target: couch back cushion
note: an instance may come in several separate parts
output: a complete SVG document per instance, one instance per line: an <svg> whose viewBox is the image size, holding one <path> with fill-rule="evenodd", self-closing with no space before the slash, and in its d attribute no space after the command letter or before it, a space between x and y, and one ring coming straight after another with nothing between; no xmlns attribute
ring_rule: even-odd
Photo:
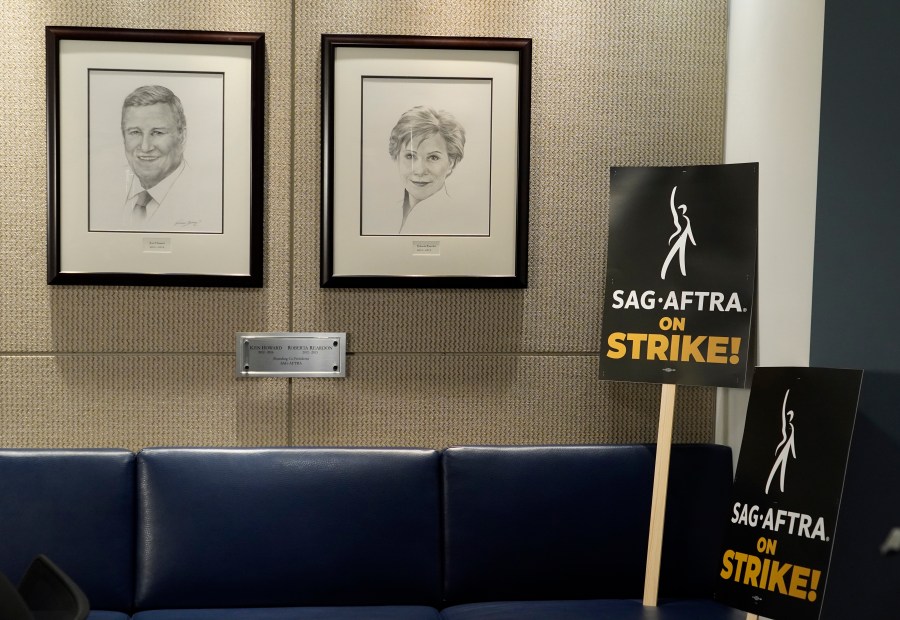
<svg viewBox="0 0 900 620"><path fill-rule="evenodd" d="M670 598L711 598L718 580L724 536L731 512L730 508L733 479L733 463L731 449L726 446L707 444L703 445L673 445L668 484L665 524L660 576L660 596Z"/></svg>
<svg viewBox="0 0 900 620"><path fill-rule="evenodd" d="M326 448L208 449L146 449L138 454L139 510L137 601L138 609L172 608L331 605L434 604L440 597L439 455L431 450Z"/></svg>
<svg viewBox="0 0 900 620"><path fill-rule="evenodd" d="M134 584L135 458L131 452L123 450L0 449L0 570L17 584L33 558L42 553L46 555L75 581L88 597L92 609L122 611L131 610Z"/></svg>
<svg viewBox="0 0 900 620"><path fill-rule="evenodd" d="M655 455L654 445L617 445L607 446L523 447L453 447L444 452L445 568L445 592L447 604L503 600L641 598L643 589ZM731 452L727 447L673 445L660 596L710 595L731 484Z"/></svg>

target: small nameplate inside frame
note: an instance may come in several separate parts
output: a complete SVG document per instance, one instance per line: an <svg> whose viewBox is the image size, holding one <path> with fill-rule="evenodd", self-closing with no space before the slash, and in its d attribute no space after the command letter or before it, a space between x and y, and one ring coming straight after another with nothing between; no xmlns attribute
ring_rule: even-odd
<svg viewBox="0 0 900 620"><path fill-rule="evenodd" d="M151 238L145 237L143 240L143 253L172 253L171 238Z"/></svg>
<svg viewBox="0 0 900 620"><path fill-rule="evenodd" d="M341 333L237 333L236 374L241 377L346 377L346 334Z"/></svg>
<svg viewBox="0 0 900 620"><path fill-rule="evenodd" d="M436 240L412 240L413 248L413 256L440 256L440 241Z"/></svg>

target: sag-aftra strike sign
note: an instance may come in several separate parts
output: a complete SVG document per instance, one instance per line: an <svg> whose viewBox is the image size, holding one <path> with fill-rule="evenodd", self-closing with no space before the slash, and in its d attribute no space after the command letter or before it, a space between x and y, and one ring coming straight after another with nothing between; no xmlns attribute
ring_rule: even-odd
<svg viewBox="0 0 900 620"><path fill-rule="evenodd" d="M607 271L600 360L601 379L612 380L733 387L744 387L748 373L757 243L758 163L709 166L612 168Z"/></svg>
<svg viewBox="0 0 900 620"><path fill-rule="evenodd" d="M860 370L809 368L759 368L755 371L733 491L728 527L715 590L715 599L734 607L779 620L818 620L825 590L863 374ZM866 618L866 604L860 600L860 613Z"/></svg>

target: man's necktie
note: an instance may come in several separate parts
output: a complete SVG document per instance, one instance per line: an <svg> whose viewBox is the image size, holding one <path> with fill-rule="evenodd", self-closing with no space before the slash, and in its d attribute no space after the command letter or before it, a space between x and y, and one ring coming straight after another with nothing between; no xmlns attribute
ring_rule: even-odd
<svg viewBox="0 0 900 620"><path fill-rule="evenodd" d="M152 199L152 196L145 190L136 196L135 204L133 210L133 214L137 219L142 220L146 218L147 212L147 206Z"/></svg>

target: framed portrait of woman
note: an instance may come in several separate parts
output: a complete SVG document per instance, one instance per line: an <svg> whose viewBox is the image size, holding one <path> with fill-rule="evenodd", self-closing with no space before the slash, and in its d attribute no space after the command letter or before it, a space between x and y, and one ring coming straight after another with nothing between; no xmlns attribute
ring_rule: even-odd
<svg viewBox="0 0 900 620"><path fill-rule="evenodd" d="M528 187L530 126L531 39L424 37L324 34L322 38L322 206L321 287L525 288L527 284Z"/></svg>

